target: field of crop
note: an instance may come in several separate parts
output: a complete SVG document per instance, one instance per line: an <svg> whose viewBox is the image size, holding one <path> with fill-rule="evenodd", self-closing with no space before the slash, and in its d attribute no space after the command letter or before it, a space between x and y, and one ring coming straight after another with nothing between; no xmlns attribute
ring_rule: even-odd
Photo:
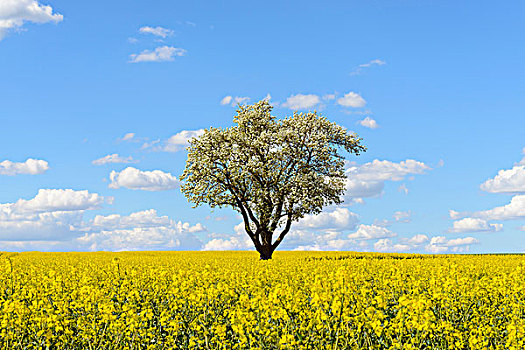
<svg viewBox="0 0 525 350"><path fill-rule="evenodd" d="M359 253L277 252L272 261L259 261L255 252L126 252L122 253L2 253L0 277L0 347L4 349L24 348L91 349L138 348L159 349L466 349L525 349L525 256L516 255L452 256L436 256Z"/></svg>

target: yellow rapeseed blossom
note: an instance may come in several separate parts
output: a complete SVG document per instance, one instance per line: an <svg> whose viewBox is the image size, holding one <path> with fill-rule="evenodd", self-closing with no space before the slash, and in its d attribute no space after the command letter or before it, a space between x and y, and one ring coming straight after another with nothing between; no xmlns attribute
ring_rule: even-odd
<svg viewBox="0 0 525 350"><path fill-rule="evenodd" d="M278 252L271 261L259 261L255 252L124 252L120 253L1 253L0 261L0 349L334 349L525 349L525 255L429 255L317 252Z"/></svg>

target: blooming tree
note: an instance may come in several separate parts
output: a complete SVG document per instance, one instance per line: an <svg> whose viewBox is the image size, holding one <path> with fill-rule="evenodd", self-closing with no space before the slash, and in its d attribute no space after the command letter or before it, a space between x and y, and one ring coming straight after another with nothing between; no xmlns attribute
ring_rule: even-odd
<svg viewBox="0 0 525 350"><path fill-rule="evenodd" d="M302 113L294 112L293 116L281 119L271 115L272 107L265 99L252 105L239 106L234 117L235 126L227 128L209 128L201 135L190 140L186 165L182 177L182 192L195 207L205 203L213 207L231 207L242 215L245 230L263 260L271 259L273 253L289 231L292 223L309 214L319 214L325 205L340 204L345 187L344 158L340 153L341 148L356 155L366 150L357 134L348 134L346 129L329 121L315 112Z"/></svg>

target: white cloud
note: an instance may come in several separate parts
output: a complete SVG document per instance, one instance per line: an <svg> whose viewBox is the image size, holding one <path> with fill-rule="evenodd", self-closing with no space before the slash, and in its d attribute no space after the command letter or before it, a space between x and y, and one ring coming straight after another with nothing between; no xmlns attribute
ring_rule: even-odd
<svg viewBox="0 0 525 350"><path fill-rule="evenodd" d="M48 162L43 160L39 160L30 158L23 162L14 162L7 160L0 162L0 175L5 175L12 176L22 174L27 174L34 175L41 174L45 172L49 169Z"/></svg>
<svg viewBox="0 0 525 350"><path fill-rule="evenodd" d="M406 196L409 192L409 191L407 187L406 188L406 184L402 183L404 184L402 184L398 187L398 191L405 194Z"/></svg>
<svg viewBox="0 0 525 350"><path fill-rule="evenodd" d="M159 26L155 27L145 26L139 29L139 32L145 34L150 34L164 38L165 38L174 34L173 30L166 28L164 28Z"/></svg>
<svg viewBox="0 0 525 350"><path fill-rule="evenodd" d="M393 216L397 222L407 223L411 221L411 217L412 215L411 211L396 211Z"/></svg>
<svg viewBox="0 0 525 350"><path fill-rule="evenodd" d="M423 174L431 168L422 162L410 159L397 163L386 160L381 161L377 159L359 166L350 166L345 172L347 176L346 185L346 190L345 199L350 202L354 202L363 198L367 198L380 196L383 191L385 181L403 181L407 175L416 174Z"/></svg>
<svg viewBox="0 0 525 350"><path fill-rule="evenodd" d="M358 222L358 215L345 208L337 208L332 211L326 211L316 215L309 214L300 220L295 226L297 228L324 229L353 230Z"/></svg>
<svg viewBox="0 0 525 350"><path fill-rule="evenodd" d="M243 97L237 96L233 98L232 105L235 106L239 104L242 105L248 102L251 99L248 97Z"/></svg>
<svg viewBox="0 0 525 350"><path fill-rule="evenodd" d="M134 250L163 250L167 249L188 250L200 250L202 243L191 233L204 231L205 227L198 223L192 227L189 223L175 222L166 216L158 217L155 210L151 209L141 212L133 213L128 216L122 216L115 214L106 217L98 216L83 227L85 234L77 239L79 246L89 250L109 250L113 251Z"/></svg>
<svg viewBox="0 0 525 350"><path fill-rule="evenodd" d="M449 214L450 218L455 220L466 216L469 214L464 214L460 212L453 210L449 210Z"/></svg>
<svg viewBox="0 0 525 350"><path fill-rule="evenodd" d="M97 165L101 165L113 163L134 163L136 162L131 156L127 157L122 157L117 154L111 154L95 160L91 162L93 163L91 164Z"/></svg>
<svg viewBox="0 0 525 350"><path fill-rule="evenodd" d="M185 222L172 220L166 216L158 216L155 210L151 209L124 215L117 214L99 215L88 221L83 221L83 215L86 210L98 209L105 199L98 194L85 191L75 191L68 189L53 190L41 189L35 197L28 200L20 199L16 202L0 204L0 250L110 250L114 251L133 250L200 249L202 244L192 233L207 231L201 223L192 224Z"/></svg>
<svg viewBox="0 0 525 350"><path fill-rule="evenodd" d="M490 221L495 220L513 220L525 218L525 195L514 195L509 204L497 207L488 210L473 212L460 212L453 210L448 211L452 219L458 219L468 217L479 218Z"/></svg>
<svg viewBox="0 0 525 350"><path fill-rule="evenodd" d="M473 232L496 232L501 230L503 225L501 224L489 224L485 219L467 217L463 219L453 222L453 226L450 230L450 232L458 233Z"/></svg>
<svg viewBox="0 0 525 350"><path fill-rule="evenodd" d="M348 235L348 238L353 239L362 239L366 240L375 239L387 238L396 236L396 234L385 227L373 225L367 225L361 224L356 232Z"/></svg>
<svg viewBox="0 0 525 350"><path fill-rule="evenodd" d="M83 250L99 251L97 250L114 251L156 250L200 250L202 243L195 236L188 232L181 232L176 229L168 227L153 227L151 228L136 228L123 230L105 231L97 233L85 233L85 235L77 239L76 242Z"/></svg>
<svg viewBox="0 0 525 350"><path fill-rule="evenodd" d="M381 239L377 241L374 245L374 249L377 251L387 252L401 252L409 250L413 248L409 245L405 244L392 244L392 240L384 238L386 239Z"/></svg>
<svg viewBox="0 0 525 350"><path fill-rule="evenodd" d="M469 245L480 243L477 239L473 237L460 238L448 240L443 236L436 236L431 238L429 244L425 246L426 250L433 253L442 253L448 251L449 249L455 252L464 252L469 250Z"/></svg>
<svg viewBox="0 0 525 350"><path fill-rule="evenodd" d="M425 243L429 240L427 236L423 234L417 234L412 237L408 238L400 238L398 243L393 243L391 239L385 238L379 240L374 244L374 248L376 251L391 252L402 252L417 249L421 247Z"/></svg>
<svg viewBox="0 0 525 350"><path fill-rule="evenodd" d="M202 224L198 223L193 226L186 222L175 221L166 216L158 216L156 210L150 209L144 211L136 212L126 216L115 214L105 216L99 215L84 224L76 230L86 233L77 239L79 245L89 250L110 250L114 251L131 250L142 250L175 249L180 250L201 248L201 242L191 234L207 230Z"/></svg>
<svg viewBox="0 0 525 350"><path fill-rule="evenodd" d="M292 230L287 236L281 245L280 248L284 250L309 250L324 251L359 250L367 245L352 239L348 239L340 231L335 231L315 232L307 230Z"/></svg>
<svg viewBox="0 0 525 350"><path fill-rule="evenodd" d="M212 239L207 242L201 250L207 251L228 250L247 250L253 248L253 244L247 235L245 237L233 236L227 239L217 238Z"/></svg>
<svg viewBox="0 0 525 350"><path fill-rule="evenodd" d="M422 244L428 241L429 240L427 236L423 234L418 234L406 240L406 243L411 244L409 245L417 246Z"/></svg>
<svg viewBox="0 0 525 350"><path fill-rule="evenodd" d="M346 181L346 189L345 198L350 202L354 202L363 203L363 198L371 198L380 196L383 192L384 186L384 181L372 181L356 180L349 177Z"/></svg>
<svg viewBox="0 0 525 350"><path fill-rule="evenodd" d="M141 148L144 149L150 149L153 151L178 152L184 150L189 146L189 142L192 138L200 136L204 134L204 129L200 129L196 130L183 130L173 135L167 140L163 141L157 140L150 142L144 143Z"/></svg>
<svg viewBox="0 0 525 350"><path fill-rule="evenodd" d="M163 148L164 151L169 152L177 152L183 150L189 146L189 140L195 137L198 137L204 134L204 129L200 129L198 130L184 130L170 137L166 142Z"/></svg>
<svg viewBox="0 0 525 350"><path fill-rule="evenodd" d="M135 137L135 133L127 133L122 137L122 141L128 141L134 138Z"/></svg>
<svg viewBox="0 0 525 350"><path fill-rule="evenodd" d="M303 94L295 94L297 95L292 95L286 99L286 101L280 106L295 110L312 108L321 102L319 96L312 94L305 95Z"/></svg>
<svg viewBox="0 0 525 350"><path fill-rule="evenodd" d="M186 231L191 233L207 231L206 229L202 224L198 223L192 226L188 222L183 223L180 221L176 222L172 220L167 216L158 216L156 210L152 209L132 213L126 217L119 214L103 215L98 215L78 229L85 232L92 231L108 231L138 228L167 227L173 228L180 232Z"/></svg>
<svg viewBox="0 0 525 350"><path fill-rule="evenodd" d="M376 121L368 116L358 122L358 123L363 126L371 129L375 129L379 127L379 126Z"/></svg>
<svg viewBox="0 0 525 350"><path fill-rule="evenodd" d="M53 12L52 6L43 5L34 0L5 0L0 2L0 40L2 40L9 30L21 30L24 23L29 22L43 24L41 23L53 22L57 23L63 21L63 16Z"/></svg>
<svg viewBox="0 0 525 350"><path fill-rule="evenodd" d="M357 67L364 68L370 67L374 65L380 65L378 66L385 65L386 63L386 62L380 59L375 59L363 64L361 64Z"/></svg>
<svg viewBox="0 0 525 350"><path fill-rule="evenodd" d="M245 224L242 222L234 226L235 235L224 235L213 233L209 235L210 240L203 246L202 250L210 251L213 250L246 250L253 249L253 244L251 240L245 232L244 225Z"/></svg>
<svg viewBox="0 0 525 350"><path fill-rule="evenodd" d="M176 177L169 173L166 173L160 170L148 171L142 171L132 167L128 167L120 172L112 171L110 174L110 178L111 182L108 187L113 189L126 188L135 190L158 191L171 190L179 187L179 182Z"/></svg>
<svg viewBox="0 0 525 350"><path fill-rule="evenodd" d="M130 62L134 63L143 62L158 62L173 61L175 57L179 57L185 55L187 51L185 49L168 46L161 46L163 47L158 47L153 51L149 50L145 50L138 54L130 54Z"/></svg>
<svg viewBox="0 0 525 350"><path fill-rule="evenodd" d="M230 104L232 100L232 96L228 95L229 96L226 96L222 99L220 103L221 105L225 105Z"/></svg>
<svg viewBox="0 0 525 350"><path fill-rule="evenodd" d="M35 197L29 200L19 199L16 203L0 204L0 219L4 213L39 213L44 212L67 211L90 210L99 208L104 201L104 198L96 193L91 193L86 190L82 190L78 191L70 189L40 189Z"/></svg>
<svg viewBox="0 0 525 350"><path fill-rule="evenodd" d="M397 163L386 160L381 161L376 159L371 162L358 166L349 167L346 171L347 176L356 179L366 181L384 181L388 180L393 181L402 181L406 175L415 174L424 174L425 171L431 169L430 167L421 162L410 159Z"/></svg>
<svg viewBox="0 0 525 350"><path fill-rule="evenodd" d="M226 105L230 104L232 107L236 107L238 105L243 105L247 103L250 99L251 98L247 97L235 96L235 97L228 95L223 98L220 103L222 105ZM268 93L268 95L267 98L269 95Z"/></svg>
<svg viewBox="0 0 525 350"><path fill-rule="evenodd" d="M335 93L333 94L327 94L322 96L322 99L326 101L330 101L335 99L336 98L336 94Z"/></svg>
<svg viewBox="0 0 525 350"><path fill-rule="evenodd" d="M515 195L511 200L509 204L502 206L496 207L492 209L483 211L474 212L469 216L481 218L488 220L511 220L525 218L525 195ZM463 214L465 217L464 213L459 213L451 211L451 216L454 212L456 218L461 216Z"/></svg>
<svg viewBox="0 0 525 350"><path fill-rule="evenodd" d="M384 65L387 63L383 60L379 59L375 59L366 63L358 65L350 74L351 75L358 75L362 73L364 69L364 68L368 68L375 65L380 66Z"/></svg>
<svg viewBox="0 0 525 350"><path fill-rule="evenodd" d="M69 189L40 189L35 197L29 200L21 199L13 203L8 203L0 204L0 241L25 240L34 239L43 240L58 239L69 236L73 230L73 226L82 219L82 213L86 210L91 210L99 208L103 203L105 198L95 193L90 193L87 191L76 191ZM111 201L110 197L106 200Z"/></svg>
<svg viewBox="0 0 525 350"><path fill-rule="evenodd" d="M337 100L337 104L338 104L345 107L349 107L358 108L363 107L366 105L366 101L357 93L353 92L349 92L342 97L338 99Z"/></svg>
<svg viewBox="0 0 525 350"><path fill-rule="evenodd" d="M520 166L515 166L509 170L500 170L496 176L492 179L486 181L480 186L481 190L493 193L525 193L525 164Z"/></svg>

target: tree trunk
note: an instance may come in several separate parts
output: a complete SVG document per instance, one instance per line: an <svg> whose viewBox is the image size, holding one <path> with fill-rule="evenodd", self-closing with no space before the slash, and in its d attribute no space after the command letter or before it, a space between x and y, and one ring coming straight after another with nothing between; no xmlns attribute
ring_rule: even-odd
<svg viewBox="0 0 525 350"><path fill-rule="evenodd" d="M260 260L271 260L274 249L273 251L271 244L262 244L258 250L258 251L260 255Z"/></svg>
<svg viewBox="0 0 525 350"><path fill-rule="evenodd" d="M262 230L260 234L262 239L261 246L260 244L260 249L257 250L260 254L260 260L268 260L272 258L272 255L274 250L272 247L272 233L267 230Z"/></svg>

